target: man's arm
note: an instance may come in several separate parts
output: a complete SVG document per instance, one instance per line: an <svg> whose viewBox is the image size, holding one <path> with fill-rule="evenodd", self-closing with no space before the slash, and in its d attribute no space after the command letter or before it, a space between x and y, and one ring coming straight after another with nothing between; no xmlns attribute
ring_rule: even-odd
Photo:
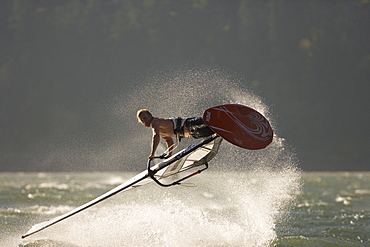
<svg viewBox="0 0 370 247"><path fill-rule="evenodd" d="M164 138L165 140L167 145L168 153L167 157L168 157L172 156L173 146L174 143L172 137L168 137Z"/></svg>
<svg viewBox="0 0 370 247"><path fill-rule="evenodd" d="M153 129L152 145L151 147L151 155L147 158L149 159L153 158L155 155L156 150L160 142L160 138L159 129L158 127L154 128Z"/></svg>

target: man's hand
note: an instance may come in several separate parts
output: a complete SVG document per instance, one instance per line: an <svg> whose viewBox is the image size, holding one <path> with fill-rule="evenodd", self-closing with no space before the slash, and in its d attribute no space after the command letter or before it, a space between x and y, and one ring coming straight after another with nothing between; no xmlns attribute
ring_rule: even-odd
<svg viewBox="0 0 370 247"><path fill-rule="evenodd" d="M150 155L148 158L149 160L154 158L154 155Z"/></svg>

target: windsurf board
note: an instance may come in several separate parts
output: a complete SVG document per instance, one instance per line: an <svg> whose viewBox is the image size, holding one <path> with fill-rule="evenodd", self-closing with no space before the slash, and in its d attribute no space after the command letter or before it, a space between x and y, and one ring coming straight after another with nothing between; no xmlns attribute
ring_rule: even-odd
<svg viewBox="0 0 370 247"><path fill-rule="evenodd" d="M203 115L203 119L210 128L223 138L233 144L242 148L254 150L266 148L273 140L273 131L269 122L263 115L254 109L244 105L238 104L226 104L212 107L204 111Z"/></svg>

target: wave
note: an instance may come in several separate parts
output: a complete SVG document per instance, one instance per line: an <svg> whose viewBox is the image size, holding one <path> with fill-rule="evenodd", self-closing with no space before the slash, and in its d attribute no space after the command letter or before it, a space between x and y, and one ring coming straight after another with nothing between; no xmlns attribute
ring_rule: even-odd
<svg viewBox="0 0 370 247"><path fill-rule="evenodd" d="M5 217L25 215L33 215L31 214L38 215L47 215L51 216L56 215L63 214L72 210L75 207L67 206L69 205L51 206L38 205L34 205L32 206L23 208L19 207L15 208L15 207L4 208L0 208L0 216Z"/></svg>

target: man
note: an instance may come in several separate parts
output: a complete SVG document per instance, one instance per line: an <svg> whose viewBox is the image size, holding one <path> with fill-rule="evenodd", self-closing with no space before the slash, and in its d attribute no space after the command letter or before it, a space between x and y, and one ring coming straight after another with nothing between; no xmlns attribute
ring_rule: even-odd
<svg viewBox="0 0 370 247"><path fill-rule="evenodd" d="M148 159L152 159L155 155L156 150L160 142L160 138L165 139L168 150L168 157L172 155L173 147L174 142L172 138L176 136L179 142L182 138L191 136L196 139L209 136L215 133L206 125L201 117L186 118L186 119L179 118L175 118L167 119L154 117L147 109L142 109L137 112L138 121L146 127L152 128L153 132L153 136L151 149L151 153Z"/></svg>

